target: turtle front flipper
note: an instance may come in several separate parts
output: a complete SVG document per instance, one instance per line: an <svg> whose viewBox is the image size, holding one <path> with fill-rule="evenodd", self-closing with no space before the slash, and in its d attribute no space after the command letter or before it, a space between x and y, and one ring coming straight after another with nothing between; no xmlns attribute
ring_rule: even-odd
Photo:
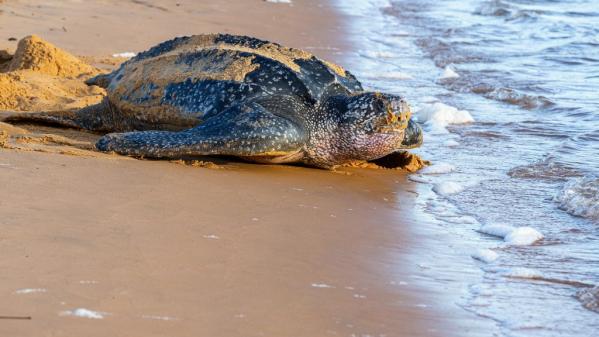
<svg viewBox="0 0 599 337"><path fill-rule="evenodd" d="M1 120L7 123L23 123L42 124L89 130L91 131L108 132L122 129L115 119L115 115L112 111L108 100L104 99L103 101L97 104L88 106L78 110L63 110L43 112L24 113L22 112L12 114Z"/></svg>
<svg viewBox="0 0 599 337"><path fill-rule="evenodd" d="M108 134L99 140L96 145L97 149L104 151L112 151L125 155L156 158L177 158L183 156L208 155L226 155L235 156L258 162L270 163L299 162L303 156L303 148L307 139L307 134L301 126L287 118L276 115L256 102L249 102L225 110L220 114L209 119L204 123L194 128L179 132L157 131L149 131Z"/></svg>

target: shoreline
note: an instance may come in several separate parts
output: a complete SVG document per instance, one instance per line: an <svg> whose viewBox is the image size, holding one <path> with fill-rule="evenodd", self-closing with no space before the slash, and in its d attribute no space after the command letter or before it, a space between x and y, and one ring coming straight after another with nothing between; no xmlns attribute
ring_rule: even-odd
<svg viewBox="0 0 599 337"><path fill-rule="evenodd" d="M415 217L415 194L419 193L417 185L407 180L405 173L383 170L348 169L350 176L309 168L233 163L217 170L177 165L168 162L110 158L94 158L0 149L0 182L6 197L0 205L2 232L0 247L4 252L0 262L7 275L0 286L0 297L8 314L33 316L32 322L5 321L0 327L0 334L39 335L42 330L49 335L148 336L164 334L226 336L352 336L461 336L465 329L472 336L483 330L474 319L452 303L437 303L435 298L446 290L427 293L428 272L419 271L415 251L426 252L426 233L415 230L426 220ZM160 10L150 0L113 7L105 4L99 8L52 1L39 8L37 31L24 32L31 18L7 17L8 35L37 34L75 54L101 58L113 53L144 50L155 43L179 34L195 18L193 33L218 30L253 35L303 49L343 65L342 53L351 47L344 35L342 16L329 3L310 1L290 5L251 1L238 1L197 8L183 15L190 1L167 2ZM135 24L169 22L173 13L184 16L171 30L142 33L136 25L124 34L122 19L135 7ZM99 27L86 22L91 15L110 19L112 25L95 40L84 39ZM103 313L103 320L69 317L79 307ZM56 11L68 5L75 6L65 20L56 15ZM6 28L0 30L0 49L9 48ZM61 21L74 23L61 32L53 28ZM17 293L19 289L44 289L33 293ZM0 15L6 17L14 6ZM13 5L6 1L0 8ZM29 2L21 2L25 11Z"/></svg>
<svg viewBox="0 0 599 337"><path fill-rule="evenodd" d="M526 60L544 60L529 67L519 63L523 58L515 49L521 44L513 40L510 31L530 31L529 42L533 44L547 39L548 32L585 31L588 17L564 12L562 3L543 4L543 11L534 14L534 20L510 20L491 11L483 13L457 0L437 4L427 0L411 1L343 1L342 9L352 16L350 36L355 37L356 54L350 54L349 66L372 87L408 96L425 131L425 145L414 151L433 162L433 168L408 177L420 183L415 211L420 220L418 226L411 227L414 243L424 247L416 250L413 258L428 275L421 280L440 302L459 307L480 321L482 335L544 335L585 336L597 326L597 314L591 310L597 303L596 292L581 289L581 283L593 285L599 270L585 267L593 260L593 242L597 241L592 206L598 196L597 179L579 178L597 173L591 135L598 124L590 120L586 128L569 119L565 106L575 101L577 116L592 117L592 103L570 90L576 81L562 74L588 74L592 62L546 67L573 47L572 41L556 42L555 47L525 55ZM472 89L482 85L497 93L507 90L514 94L513 101L495 94L488 95ZM525 12L518 2L507 0L498 6L520 14ZM530 109L521 104L525 103L554 102L557 106ZM561 142L551 143L551 139L581 139L575 142L567 141L568 152L561 152ZM578 46L588 43L588 35L574 34ZM505 226L508 237L491 229L496 225ZM542 80L548 76L558 79L550 85ZM520 133L534 124L535 133ZM486 45L490 38L497 43L492 47ZM532 81L540 84L534 88L527 86ZM506 30L493 30L498 23ZM559 95L551 90L561 87ZM487 69L497 71L492 76Z"/></svg>

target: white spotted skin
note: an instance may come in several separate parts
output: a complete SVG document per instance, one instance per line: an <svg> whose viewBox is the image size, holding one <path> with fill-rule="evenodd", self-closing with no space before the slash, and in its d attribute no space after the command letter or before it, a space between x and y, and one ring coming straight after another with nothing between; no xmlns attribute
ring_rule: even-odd
<svg viewBox="0 0 599 337"><path fill-rule="evenodd" d="M400 97L389 95L384 95L383 102L377 93L363 93L347 97L339 97L326 101L315 110L315 116L309 119L308 127L310 135L309 140L305 148L306 156L303 161L307 164L322 167L332 167L356 160L372 160L380 158L402 148L401 144L404 138L404 125L390 125L387 119L386 104L390 104L389 100L393 99L404 102ZM383 103L382 111L376 103Z"/></svg>
<svg viewBox="0 0 599 337"><path fill-rule="evenodd" d="M135 132L107 135L98 142L97 147L104 151L115 151L123 154L148 157L174 157L186 155L232 155L263 163L282 163L299 162L322 168L330 168L355 160L371 160L380 158L402 148L405 126L398 116L406 111L396 111L390 118L389 113L393 106L404 106L396 103L403 102L400 97L375 93L362 93L349 96L333 96L314 107L292 96L275 96L263 97L231 108L195 128L179 132L157 131Z"/></svg>

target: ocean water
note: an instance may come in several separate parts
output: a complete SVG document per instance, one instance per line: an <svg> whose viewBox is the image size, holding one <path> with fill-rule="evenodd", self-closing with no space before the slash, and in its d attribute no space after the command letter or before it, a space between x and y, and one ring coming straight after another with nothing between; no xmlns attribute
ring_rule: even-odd
<svg viewBox="0 0 599 337"><path fill-rule="evenodd" d="M496 323L498 334L506 336L599 336L599 2L592 0L356 0L338 2L340 8L351 17L349 33L357 50L345 56L345 64L371 89L401 94L407 98L425 130L425 144L416 152L435 163L432 167L409 178L421 185L417 211L435 219L439 231L446 231L466 247L475 247L469 263L481 269L482 277L472 280L457 306Z"/></svg>

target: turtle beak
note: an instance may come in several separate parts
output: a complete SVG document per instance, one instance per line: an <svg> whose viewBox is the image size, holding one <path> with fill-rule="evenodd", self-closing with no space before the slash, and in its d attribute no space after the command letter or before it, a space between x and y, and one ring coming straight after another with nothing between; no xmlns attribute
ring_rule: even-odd
<svg viewBox="0 0 599 337"><path fill-rule="evenodd" d="M420 126L414 120L410 119L404 133L404 139L402 140L401 147L403 149L410 149L418 147L422 145L423 141L423 132Z"/></svg>

